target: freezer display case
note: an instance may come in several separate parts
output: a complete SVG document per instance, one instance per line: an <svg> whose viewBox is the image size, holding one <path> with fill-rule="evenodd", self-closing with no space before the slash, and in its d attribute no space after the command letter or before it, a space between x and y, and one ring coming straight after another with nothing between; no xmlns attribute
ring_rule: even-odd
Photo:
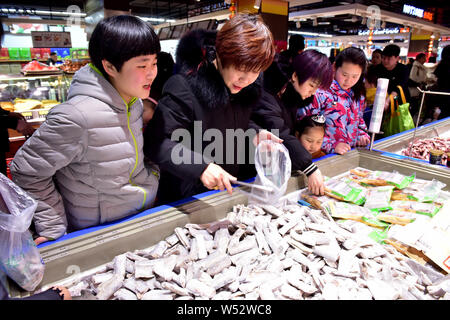
<svg viewBox="0 0 450 320"><path fill-rule="evenodd" d="M374 142L373 149L379 151L385 156L400 159L406 159L415 161L425 166L430 166L444 170L448 170L447 159L447 153L450 152L450 117L448 117L411 130L406 131ZM430 164L429 159L429 151L434 149L443 151L441 164Z"/></svg>
<svg viewBox="0 0 450 320"><path fill-rule="evenodd" d="M40 124L44 121L49 110L54 106L65 101L67 97L67 91L71 81L59 71L59 74L51 75L36 75L32 76L12 75L4 75L0 76L0 106L4 109L9 111L21 113L27 120L30 124Z"/></svg>
<svg viewBox="0 0 450 320"><path fill-rule="evenodd" d="M188 223L202 224L212 222L226 217L235 205L249 203L246 195L237 190L241 189L249 191L249 187L238 187L231 196L226 192L212 191L201 194L167 205L156 207L116 222L89 228L68 234L57 240L41 244L38 248L45 263L45 272L43 280L36 290L43 289L58 284L69 284L84 275L95 273L97 269L112 261L116 256L125 252L148 248L167 238L174 233L175 228L184 226ZM353 150L344 155L325 158L316 162L323 174L330 177L336 176L356 167L360 167L372 170L396 171L404 175L415 173L416 178L429 180L436 179L446 184L442 191L450 191L450 171L444 171L431 166L423 166L420 162L385 156L382 152L365 150ZM290 178L286 193L290 193L302 189L306 186L306 176L301 175ZM25 296L30 293L19 290L17 286L10 282L8 290L12 296Z"/></svg>

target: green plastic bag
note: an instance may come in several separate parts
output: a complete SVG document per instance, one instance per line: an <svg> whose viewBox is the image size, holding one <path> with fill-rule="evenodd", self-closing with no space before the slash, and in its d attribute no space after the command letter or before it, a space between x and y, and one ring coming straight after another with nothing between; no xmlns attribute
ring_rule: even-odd
<svg viewBox="0 0 450 320"><path fill-rule="evenodd" d="M413 129L415 126L411 115L409 111L409 106L410 104L406 102L406 99L401 86L396 86L399 88L400 94L403 104L399 105L397 100L394 101L393 95L390 95L390 115L384 119L383 124L383 129L385 138L386 137L408 130Z"/></svg>

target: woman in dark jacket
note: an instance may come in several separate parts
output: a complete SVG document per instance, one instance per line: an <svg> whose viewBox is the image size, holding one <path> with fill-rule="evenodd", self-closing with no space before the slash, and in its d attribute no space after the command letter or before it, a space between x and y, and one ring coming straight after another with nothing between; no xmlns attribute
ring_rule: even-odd
<svg viewBox="0 0 450 320"><path fill-rule="evenodd" d="M11 112L0 108L0 172L6 175L7 170L6 159L6 154L9 150L9 137L8 128L14 129L25 135L26 137L31 135L34 131L31 125L27 123L26 119L19 113Z"/></svg>
<svg viewBox="0 0 450 320"><path fill-rule="evenodd" d="M308 50L301 53L294 58L293 63L294 72L291 78L275 96L268 93L271 88L267 88L262 96L261 102L255 109L252 116L252 120L258 125L268 130L279 129L279 137L284 141L283 143L289 151L293 170L301 170L308 178L308 187L312 193L324 195L323 178L320 171L312 161L312 156L302 145L295 135L295 126L297 110L310 104L314 94L318 88L329 88L333 78L333 73L331 64L325 55L315 50ZM264 77L273 75L264 73Z"/></svg>
<svg viewBox="0 0 450 320"><path fill-rule="evenodd" d="M261 90L258 79L260 72L266 69L271 63L275 54L272 35L266 25L256 16L240 14L229 20L217 34L196 29L182 37L177 48L176 59L178 74L171 77L166 83L155 113L145 131L144 153L161 168L161 176L157 200L160 204L182 199L215 188L232 192L231 180L249 178L254 175L242 172L243 164L249 161L241 157L247 154L248 148L236 144L235 140L244 137L249 128L258 129L250 120L252 109L260 98ZM228 136L230 130L242 130L234 136ZM277 137L265 132L273 140L280 141ZM247 141L253 139L250 135Z"/></svg>

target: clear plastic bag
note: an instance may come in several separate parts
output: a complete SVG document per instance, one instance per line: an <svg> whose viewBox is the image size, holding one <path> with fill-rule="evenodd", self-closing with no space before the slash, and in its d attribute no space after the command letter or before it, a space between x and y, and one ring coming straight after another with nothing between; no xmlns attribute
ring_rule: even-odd
<svg viewBox="0 0 450 320"><path fill-rule="evenodd" d="M0 194L2 201L0 201L0 268L13 280L24 289L28 291L33 291L41 281L44 273L44 264L37 248L28 229L37 206L37 202L16 185L9 179L0 173Z"/></svg>
<svg viewBox="0 0 450 320"><path fill-rule="evenodd" d="M291 162L289 152L283 144L274 142L270 140L263 140L258 145L255 152L255 167L258 174L253 184L265 186L273 190L271 191L267 191L255 188L251 188L251 192L246 194L249 196L249 203L259 203L277 205L280 199L286 192L288 181L291 175Z"/></svg>

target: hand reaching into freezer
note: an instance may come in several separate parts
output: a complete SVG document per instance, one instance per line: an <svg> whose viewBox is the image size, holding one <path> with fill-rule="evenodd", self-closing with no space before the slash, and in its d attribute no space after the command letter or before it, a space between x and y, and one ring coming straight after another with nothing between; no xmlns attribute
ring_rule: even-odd
<svg viewBox="0 0 450 320"><path fill-rule="evenodd" d="M318 169L312 173L308 178L308 187L309 191L313 193L315 195L324 195L324 179L321 173L320 169Z"/></svg>
<svg viewBox="0 0 450 320"><path fill-rule="evenodd" d="M218 165L214 164L215 163L210 163L200 177L200 179L206 188L211 189L217 188L221 190L227 189L227 191L231 196L232 192L231 180L232 182L238 179L231 175Z"/></svg>

